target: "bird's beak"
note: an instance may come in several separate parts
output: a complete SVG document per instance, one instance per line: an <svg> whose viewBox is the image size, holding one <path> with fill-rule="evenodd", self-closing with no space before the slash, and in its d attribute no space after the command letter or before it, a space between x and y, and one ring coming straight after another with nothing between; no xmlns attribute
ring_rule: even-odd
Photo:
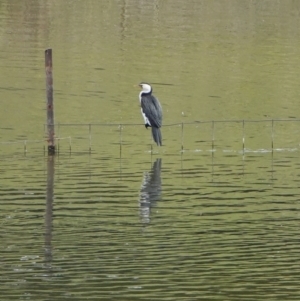
<svg viewBox="0 0 300 301"><path fill-rule="evenodd" d="M134 87L139 88L141 88L141 85L139 83L138 85L134 85Z"/></svg>

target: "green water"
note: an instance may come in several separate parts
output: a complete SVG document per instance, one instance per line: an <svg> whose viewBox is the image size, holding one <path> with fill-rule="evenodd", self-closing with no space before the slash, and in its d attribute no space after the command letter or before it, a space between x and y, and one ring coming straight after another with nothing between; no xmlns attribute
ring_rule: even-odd
<svg viewBox="0 0 300 301"><path fill-rule="evenodd" d="M0 284L1 300L300 300L298 267L299 257L298 235L299 183L299 43L299 18L300 4L296 1L189 1L169 0L64 1L4 0L0 2L0 189L1 209ZM142 81L150 82L163 107L163 147L159 148L151 144L150 131L144 128L135 85ZM45 86L44 49L53 48L54 103L59 155L52 160L45 157Z"/></svg>

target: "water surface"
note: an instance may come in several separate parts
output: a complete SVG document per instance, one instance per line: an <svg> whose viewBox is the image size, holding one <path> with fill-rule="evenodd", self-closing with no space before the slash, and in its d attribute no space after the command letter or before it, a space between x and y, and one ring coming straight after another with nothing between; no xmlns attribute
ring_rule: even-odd
<svg viewBox="0 0 300 301"><path fill-rule="evenodd" d="M67 1L3 0L0 4L0 136L1 258L0 289L3 300L287 300L299 300L299 204L299 42L299 1L227 1L165 0ZM157 148L142 124L138 99L139 90L132 86L142 81L150 82L164 109L163 147ZM54 98L58 157L50 158L45 157L45 95L44 50L49 47L53 48Z"/></svg>

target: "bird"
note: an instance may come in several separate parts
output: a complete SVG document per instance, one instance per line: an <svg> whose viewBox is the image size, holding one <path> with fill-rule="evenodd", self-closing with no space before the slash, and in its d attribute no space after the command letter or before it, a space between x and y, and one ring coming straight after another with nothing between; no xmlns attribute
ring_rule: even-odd
<svg viewBox="0 0 300 301"><path fill-rule="evenodd" d="M139 84L142 90L139 94L139 99L141 108L141 112L143 117L146 129L151 126L153 140L155 141L158 146L162 146L162 137L160 128L162 125L162 109L161 105L159 101L152 93L152 88L150 84L143 82Z"/></svg>

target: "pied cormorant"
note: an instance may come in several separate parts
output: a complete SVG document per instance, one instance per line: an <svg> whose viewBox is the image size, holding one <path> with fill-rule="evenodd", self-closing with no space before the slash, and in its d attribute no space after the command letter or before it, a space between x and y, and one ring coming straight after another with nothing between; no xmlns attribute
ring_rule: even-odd
<svg viewBox="0 0 300 301"><path fill-rule="evenodd" d="M152 135L154 140L158 146L162 146L162 137L160 129L162 125L162 109L161 105L159 101L152 93L152 88L149 84L145 83L140 83L139 86L143 89L139 94L140 105L141 107L141 112L144 119L146 129L151 126L152 131Z"/></svg>

